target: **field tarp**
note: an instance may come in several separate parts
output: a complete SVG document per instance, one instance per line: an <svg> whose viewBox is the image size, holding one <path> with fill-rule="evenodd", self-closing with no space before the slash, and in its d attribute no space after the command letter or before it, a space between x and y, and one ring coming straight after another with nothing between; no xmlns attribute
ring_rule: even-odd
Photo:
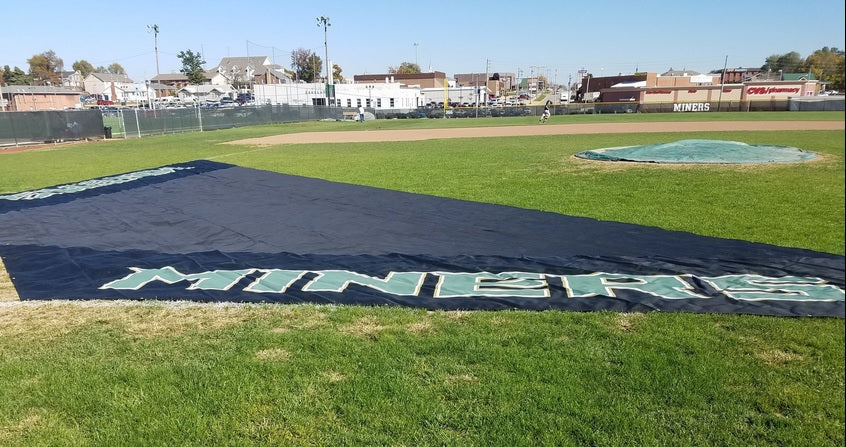
<svg viewBox="0 0 846 447"><path fill-rule="evenodd" d="M705 312L844 317L844 256L695 234L505 206L427 196L288 175L200 160L19 193L0 195L0 254L21 300L68 299L150 299L231 302L319 303L412 306L433 309L543 309Z"/></svg>

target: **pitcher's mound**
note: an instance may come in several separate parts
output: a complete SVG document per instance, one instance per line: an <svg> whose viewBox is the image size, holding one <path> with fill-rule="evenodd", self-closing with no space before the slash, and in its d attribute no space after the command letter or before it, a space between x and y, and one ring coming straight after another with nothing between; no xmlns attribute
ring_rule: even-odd
<svg viewBox="0 0 846 447"><path fill-rule="evenodd" d="M577 153L577 157L594 160L607 161L620 161L666 163L712 163L719 164L752 163L799 162L811 160L817 157L815 153L794 147L767 145L749 145L745 143L730 141L695 139L690 139L666 143L638 146L615 147L590 150Z"/></svg>

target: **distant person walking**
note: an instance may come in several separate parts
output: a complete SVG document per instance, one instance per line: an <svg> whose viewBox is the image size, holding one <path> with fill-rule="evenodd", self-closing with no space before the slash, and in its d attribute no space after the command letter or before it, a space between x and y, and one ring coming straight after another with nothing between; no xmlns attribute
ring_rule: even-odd
<svg viewBox="0 0 846 447"><path fill-rule="evenodd" d="M365 111L363 107L361 106L358 107L359 118L359 122L364 122L365 118L365 114L364 116Z"/></svg>

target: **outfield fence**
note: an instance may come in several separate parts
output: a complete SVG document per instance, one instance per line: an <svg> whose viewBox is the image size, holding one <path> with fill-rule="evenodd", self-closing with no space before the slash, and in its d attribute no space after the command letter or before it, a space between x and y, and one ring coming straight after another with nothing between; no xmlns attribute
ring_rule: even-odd
<svg viewBox="0 0 846 447"><path fill-rule="evenodd" d="M0 112L0 147L98 138L140 138L146 136L211 130L247 126L318 120L353 120L358 118L358 109L350 108L319 106L264 105L223 108L181 108L152 110L128 108L21 112ZM576 103L552 104L550 108L553 115L645 113L700 112L803 111L844 111L844 96L832 97L808 97L766 100L683 103L679 102L653 103L620 102ZM378 119L401 119L541 116L543 105L526 106L395 109L366 109Z"/></svg>
<svg viewBox="0 0 846 447"><path fill-rule="evenodd" d="M0 112L0 147L37 144L48 142L59 142L67 140L78 140L90 138L102 138L104 134L103 116L99 110L59 110L55 111L24 111Z"/></svg>

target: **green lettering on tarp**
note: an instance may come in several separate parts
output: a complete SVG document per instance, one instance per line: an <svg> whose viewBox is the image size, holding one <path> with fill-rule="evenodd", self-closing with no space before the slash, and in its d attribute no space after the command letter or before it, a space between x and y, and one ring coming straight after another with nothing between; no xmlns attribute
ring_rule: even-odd
<svg viewBox="0 0 846 447"><path fill-rule="evenodd" d="M283 293L294 283L305 275L309 271L297 270L289 270L271 269L267 270L261 269L257 271L266 273L252 283L243 290L247 292L264 293Z"/></svg>
<svg viewBox="0 0 846 447"><path fill-rule="evenodd" d="M707 298L694 292L693 287L678 276L670 275L633 275L598 273L587 275L576 275L560 276L569 297L580 297L603 296L616 297L614 290L634 290L667 299Z"/></svg>
<svg viewBox="0 0 846 447"><path fill-rule="evenodd" d="M302 288L303 291L318 292L343 292L351 283L375 289L381 292L396 295L403 295L414 296L418 295L426 274L425 272L391 272L383 279L344 270L327 270L315 272L319 275Z"/></svg>
<svg viewBox="0 0 846 447"><path fill-rule="evenodd" d="M844 291L835 285L827 284L824 280L817 278L788 276L777 278L754 275L727 275L718 277L703 277L702 279L708 282L728 296L735 299L748 301L767 300L814 301L844 301Z"/></svg>
<svg viewBox="0 0 846 447"><path fill-rule="evenodd" d="M130 267L133 272L125 277L108 283L100 287L100 289L114 289L137 290L149 283L155 281L159 281L170 284L182 281L188 281L192 283L187 290L228 290L245 276L251 273L256 269L232 270L218 270L186 275L179 272L172 267L168 266L158 269L144 269L136 267Z"/></svg>
<svg viewBox="0 0 846 447"><path fill-rule="evenodd" d="M535 298L548 298L550 295L545 275L538 273L515 272L491 273L485 272L473 273L433 272L440 277L434 293L434 298L449 298L474 296Z"/></svg>

